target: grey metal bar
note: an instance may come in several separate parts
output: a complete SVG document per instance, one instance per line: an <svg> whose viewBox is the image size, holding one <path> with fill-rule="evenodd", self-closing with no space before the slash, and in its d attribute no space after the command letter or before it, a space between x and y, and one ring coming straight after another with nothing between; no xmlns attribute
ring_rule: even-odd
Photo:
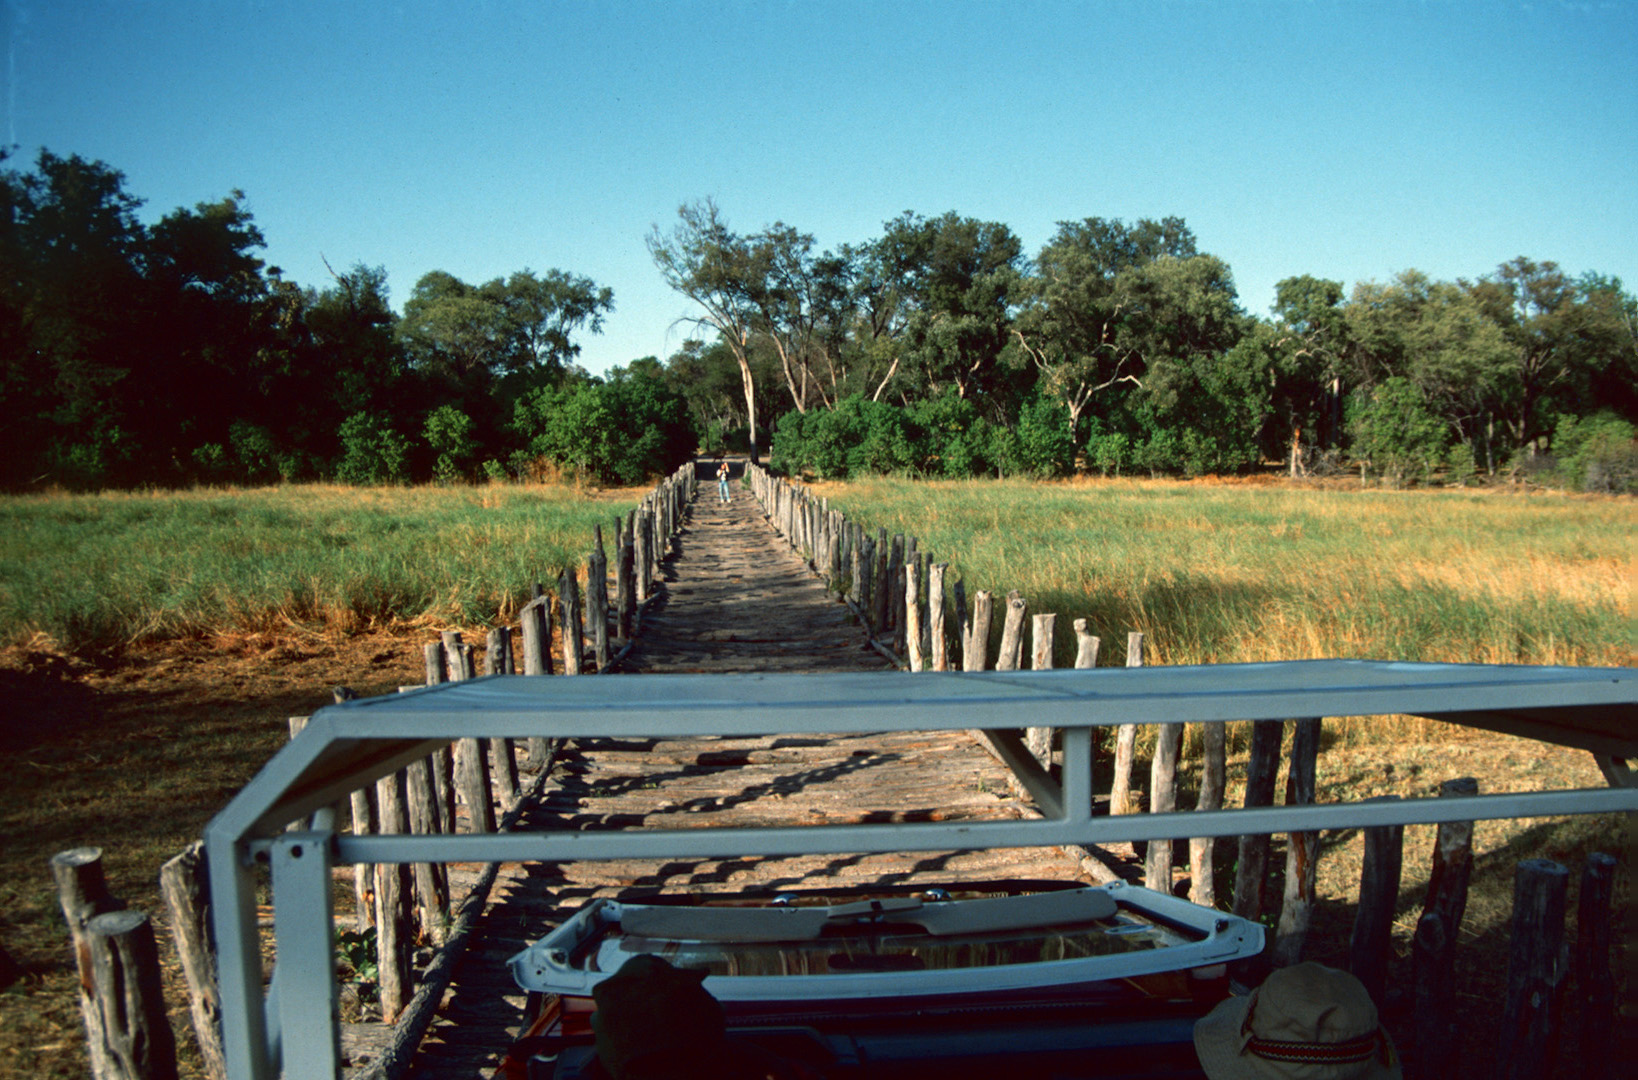
<svg viewBox="0 0 1638 1080"><path fill-rule="evenodd" d="M339 1015L334 951L330 845L334 834L327 832L285 833L273 841L271 856L276 942L276 972L280 985L278 1009L281 1036L279 1042L282 1071L286 1077L324 1077L337 1075L340 1065L338 1025Z"/></svg>
<svg viewBox="0 0 1638 1080"><path fill-rule="evenodd" d="M1084 821L1050 819L956 823L896 823L837 826L540 832L451 836L343 836L337 838L337 862L398 863L421 861L531 862L593 859L713 857L947 850L1047 846L1071 843L1084 845L1196 836L1223 836L1499 818L1552 816L1638 811L1638 789L1577 789L1564 791L1486 795L1458 800L1418 799L1390 803L1320 804L1099 817Z"/></svg>

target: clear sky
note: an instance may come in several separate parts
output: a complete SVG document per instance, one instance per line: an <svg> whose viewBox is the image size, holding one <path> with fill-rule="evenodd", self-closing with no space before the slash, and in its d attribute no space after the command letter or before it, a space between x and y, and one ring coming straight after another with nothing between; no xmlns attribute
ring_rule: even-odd
<svg viewBox="0 0 1638 1080"><path fill-rule="evenodd" d="M1296 274L1378 282L1412 266L1441 279L1482 276L1518 254L1618 276L1638 289L1638 2L1478 2L961 2L514 2L510 0L1 0L5 139L26 169L40 148L101 160L122 171L149 218L241 189L269 244L262 256L305 286L358 262L384 266L398 306L425 272L440 268L474 284L521 269L565 269L614 288L616 307L600 337L583 337L582 363L594 371L680 346L689 305L663 285L642 242L655 223L668 228L680 203L710 195L742 232L781 220L815 235L821 247L871 240L900 211L960 214L1009 224L1033 255L1064 219L1180 216L1234 271L1243 306L1264 315L1278 280Z"/></svg>

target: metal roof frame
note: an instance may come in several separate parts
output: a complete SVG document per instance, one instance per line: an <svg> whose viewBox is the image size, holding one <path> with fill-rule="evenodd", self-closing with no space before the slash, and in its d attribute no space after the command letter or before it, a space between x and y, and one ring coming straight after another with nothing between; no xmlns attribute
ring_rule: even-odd
<svg viewBox="0 0 1638 1080"><path fill-rule="evenodd" d="M584 679L497 676L326 706L210 823L206 831L229 1076L239 1080L336 1075L339 1069L329 872L335 863L558 861L652 856L697 858L1047 846L1638 810L1638 789L1625 762L1638 757L1638 669L1436 664L1349 660L1313 660L1247 664L1020 672L677 675ZM1034 797L1043 817L1031 820L501 834L341 836L328 829L283 833L288 823L320 813L354 791L461 737L687 737L975 729L984 733ZM1422 799L1107 817L1092 817L1092 734L1096 728L1123 724L1192 723L1395 714L1423 716L1586 750L1598 757L1610 788L1489 794L1457 800ZM265 1001L256 926L254 864L259 859L271 864L279 964ZM1063 729L1063 781L1052 780L1023 747L1016 730L1027 725Z"/></svg>

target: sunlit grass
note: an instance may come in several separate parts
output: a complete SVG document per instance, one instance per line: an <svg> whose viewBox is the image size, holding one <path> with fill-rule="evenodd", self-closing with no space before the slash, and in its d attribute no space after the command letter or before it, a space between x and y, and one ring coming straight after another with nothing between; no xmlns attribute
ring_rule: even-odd
<svg viewBox="0 0 1638 1080"><path fill-rule="evenodd" d="M43 634L70 651L104 649L135 641L218 632L298 629L348 631L400 622L443 621L480 625L511 616L536 581L553 582L564 565L583 562L591 546L593 525L601 523L611 541L613 520L642 497L635 489L592 492L564 486L376 488L303 485L260 489L13 497L0 499L0 615L7 644Z"/></svg>
<svg viewBox="0 0 1638 1080"><path fill-rule="evenodd" d="M1638 505L1632 499L1533 494L1358 491L1158 481L1047 483L971 481L917 482L879 479L822 486L817 490L863 525L913 535L965 583L966 592L1019 590L1033 612L1056 612L1055 664L1073 663L1072 620L1084 617L1103 640L1103 664L1122 663L1127 633L1141 630L1150 664L1196 664L1338 657L1429 661L1619 666L1633 663L1631 588Z"/></svg>

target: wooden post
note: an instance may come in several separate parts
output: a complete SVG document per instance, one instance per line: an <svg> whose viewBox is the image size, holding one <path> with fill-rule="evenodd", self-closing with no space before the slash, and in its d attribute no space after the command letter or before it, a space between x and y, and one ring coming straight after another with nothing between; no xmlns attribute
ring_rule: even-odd
<svg viewBox="0 0 1638 1080"><path fill-rule="evenodd" d="M992 596L987 590L979 590L974 594L972 617L968 643L964 650L963 663L965 671L982 671L986 669L990 628L992 617Z"/></svg>
<svg viewBox="0 0 1638 1080"><path fill-rule="evenodd" d="M1231 910L1235 915L1258 922L1266 909L1267 869L1270 841L1268 834L1239 836L1235 884ZM1250 808L1272 806L1277 778L1284 723L1277 720L1254 721L1248 764L1244 806Z"/></svg>
<svg viewBox="0 0 1638 1080"><path fill-rule="evenodd" d="M531 676L553 674L550 658L550 638L548 612L548 600L538 584L535 589L542 591L524 607L520 613L524 674Z"/></svg>
<svg viewBox="0 0 1638 1080"><path fill-rule="evenodd" d="M915 565L917 594L922 598L922 618L920 628L920 643L923 656L930 658L932 651L930 629L930 621L927 615L928 608L931 603L929 588L929 572L930 556L924 551L918 551Z"/></svg>
<svg viewBox="0 0 1638 1080"><path fill-rule="evenodd" d="M411 876L414 888L418 924L429 940L441 942L447 920L448 904L447 874L443 864L417 863L411 865ZM440 832L432 776L432 764L429 758L411 763L404 771L407 825L409 833L430 835Z"/></svg>
<svg viewBox="0 0 1638 1080"><path fill-rule="evenodd" d="M1156 747L1151 766L1149 813L1168 813L1177 810L1176 777L1184 725L1180 723L1166 723L1158 726ZM1173 844L1171 839L1163 838L1148 842L1145 859L1145 887L1171 896L1173 881Z"/></svg>
<svg viewBox="0 0 1638 1080"><path fill-rule="evenodd" d="M535 583L533 587L534 597L520 612L524 674L528 676L550 675L552 671L550 656L550 625L547 606L548 602L542 583ZM546 738L534 737L528 739L524 767L532 772L538 772L545 767L548 753ZM453 833L453 825L451 821L446 827Z"/></svg>
<svg viewBox="0 0 1638 1080"><path fill-rule="evenodd" d="M1056 614L1037 614L1032 617L1032 657L1031 670L1048 670L1053 668L1053 652ZM1047 727L1028 727L1026 731L1026 744L1040 763L1050 770L1052 763L1053 728Z"/></svg>
<svg viewBox="0 0 1638 1080"><path fill-rule="evenodd" d="M903 534L897 534L892 537L887 570L890 596L884 629L891 628L894 632L892 641L895 653L904 654L903 634L905 581L904 577L905 555L905 538Z"/></svg>
<svg viewBox="0 0 1638 1080"><path fill-rule="evenodd" d="M860 555L861 577L859 594L855 599L867 633L873 636L875 631L875 597L877 593L875 575L875 542L873 538L863 533L861 528Z"/></svg>
<svg viewBox="0 0 1638 1080"><path fill-rule="evenodd" d="M580 675L582 670L583 648L577 572L573 567L568 567L561 573L559 581L560 624L564 673L568 675Z"/></svg>
<svg viewBox="0 0 1638 1080"><path fill-rule="evenodd" d="M945 593L944 580L948 563L932 563L929 568L928 589L929 633L933 671L941 672L949 670L948 642L946 636L945 615Z"/></svg>
<svg viewBox="0 0 1638 1080"><path fill-rule="evenodd" d="M873 585L872 592L874 632L879 638L889 629L889 618L893 591L890 574L891 560L888 535L885 528L879 528L875 544L875 559L873 567Z"/></svg>
<svg viewBox="0 0 1638 1080"><path fill-rule="evenodd" d="M109 1080L175 1080L177 1074L176 1043L165 1008L156 940L148 915L133 909L97 915L87 923L86 932L91 954L95 989L103 1020Z"/></svg>
<svg viewBox="0 0 1638 1080"><path fill-rule="evenodd" d="M1359 979L1381 1010L1384 1004L1392 925L1402 874L1403 825L1365 828L1359 903L1351 936L1349 970ZM1372 801L1397 801L1398 797L1389 795Z"/></svg>
<svg viewBox="0 0 1638 1080"><path fill-rule="evenodd" d="M496 627L488 630L486 636L484 666L484 675L505 675L515 673L511 651L511 634L510 627Z"/></svg>
<svg viewBox="0 0 1638 1080"><path fill-rule="evenodd" d="M432 642L424 645L425 680L427 685L437 685L447 681L446 669L443 646L441 642Z"/></svg>
<svg viewBox="0 0 1638 1080"><path fill-rule="evenodd" d="M1291 966L1301 961L1315 901L1319 833L1314 831L1288 833L1284 899L1276 931L1273 959L1275 966ZM1313 804L1316 793L1317 754L1322 725L1319 717L1295 721L1285 801L1287 806Z"/></svg>
<svg viewBox="0 0 1638 1080"><path fill-rule="evenodd" d="M1412 990L1416 1055L1419 1075L1432 1078L1450 1076L1457 1046L1450 1024L1451 996L1450 976L1442 961L1451 951L1454 935L1441 914L1435 910L1423 912L1417 923L1412 942L1413 977Z"/></svg>
<svg viewBox="0 0 1638 1080"><path fill-rule="evenodd" d="M378 980L383 1021L391 1024L413 995L412 940L404 866L399 864L376 864L375 869L375 919L377 936ZM392 773L376 781L377 806L379 813L378 833L401 834L408 830L403 773Z"/></svg>
<svg viewBox="0 0 1638 1080"><path fill-rule="evenodd" d="M361 934L373 921L373 870L370 864L359 863L354 865L355 928ZM351 820L351 831L353 835L367 835L372 831L375 815L371 798L374 788L367 787L353 791L350 796Z"/></svg>
<svg viewBox="0 0 1638 1080"><path fill-rule="evenodd" d="M647 512L640 510L637 515L633 536L633 592L635 605L640 605L646 602L649 596L649 568L650 564L649 547L651 542L649 518Z"/></svg>
<svg viewBox="0 0 1638 1080"><path fill-rule="evenodd" d="M1584 1080L1614 1080L1616 1061L1613 1044L1615 987L1611 963L1612 933L1612 912L1616 859L1609 854L1594 852L1589 854L1583 868L1577 912L1577 932L1574 961L1580 1020L1579 1059Z"/></svg>
<svg viewBox="0 0 1638 1080"><path fill-rule="evenodd" d="M1447 1068L1455 1040L1456 1023L1451 996L1455 990L1456 944L1464 913L1468 910L1468 881L1473 875L1473 821L1441 821L1433 847L1433 868L1428 877L1428 889L1417 930L1417 946L1412 951L1412 976L1417 987L1417 1048L1425 1061ZM1474 777L1460 777L1440 784L1440 798L1464 798L1479 793L1479 783ZM1437 916L1437 926L1431 924L1423 934L1422 923L1430 916Z"/></svg>
<svg viewBox="0 0 1638 1080"><path fill-rule="evenodd" d="M1453 998L1455 948L1464 913L1472 865L1473 821L1439 823L1428 888L1413 944L1413 982L1415 986L1416 1044L1424 1069L1449 1070L1456 1038ZM1470 777L1445 781L1438 792L1441 798L1464 798L1478 793L1478 781Z"/></svg>
<svg viewBox="0 0 1638 1080"><path fill-rule="evenodd" d="M491 738L489 744L492 760L492 776L501 805L509 805L516 797L518 786L518 772L513 742L510 738ZM485 656L485 674L511 674L510 627L498 627L488 631Z"/></svg>
<svg viewBox="0 0 1638 1080"><path fill-rule="evenodd" d="M1020 669L1023 645L1023 628L1027 611L1027 601L1015 590L1008 592L1002 635L995 665L996 671L1015 671Z"/></svg>
<svg viewBox="0 0 1638 1080"><path fill-rule="evenodd" d="M1202 730L1202 748L1201 777L1196 807L1197 811L1215 811L1222 810L1226 783L1226 728L1222 722L1204 723ZM1215 880L1215 838L1198 837L1190 839L1190 901L1206 907L1216 907Z"/></svg>
<svg viewBox="0 0 1638 1080"><path fill-rule="evenodd" d="M1543 1080L1553 1075L1561 1029L1563 986L1567 968L1564 939L1568 873L1563 865L1542 858L1521 861L1516 870L1505 1004L1494 1073L1506 1080Z"/></svg>
<svg viewBox="0 0 1638 1080"><path fill-rule="evenodd" d="M1436 841L1424 910L1438 910L1445 918L1452 940L1459 931L1464 915L1473 862L1472 848L1474 825L1473 821L1441 822L1437 827ZM1443 798L1459 798L1476 796L1479 790L1478 781L1470 776L1446 781L1440 785L1439 796Z"/></svg>
<svg viewBox="0 0 1638 1080"><path fill-rule="evenodd" d="M1117 729L1114 769L1110 797L1110 815L1127 814L1135 811L1131 797L1131 781L1136 738L1136 724L1120 724ZM1128 636L1126 664L1128 668L1142 666L1144 635L1140 632L1131 632Z"/></svg>
<svg viewBox="0 0 1638 1080"><path fill-rule="evenodd" d="M863 574L862 547L855 543L850 547L849 558L850 580L848 588L848 597L863 610L864 581Z"/></svg>
<svg viewBox="0 0 1638 1080"><path fill-rule="evenodd" d="M1076 659L1074 665L1075 669L1090 669L1096 667L1102 639L1089 633L1088 620L1084 618L1078 618L1072 623L1077 645Z"/></svg>
<svg viewBox="0 0 1638 1080"><path fill-rule="evenodd" d="M952 670L972 670L965 667L970 646L971 618L966 599L964 579L958 578L953 585L952 594L956 627L956 653L951 659Z"/></svg>
<svg viewBox="0 0 1638 1080"><path fill-rule="evenodd" d="M115 1075L106 1043L104 1020L96 994L88 926L92 919L123 906L108 892L99 847L80 847L61 852L52 857L50 864L58 891L60 903L75 953L79 979L79 998L86 1034L90 1071L94 1080L108 1080Z"/></svg>
<svg viewBox="0 0 1638 1080"><path fill-rule="evenodd" d="M471 647L464 643L462 634L458 631L447 630L442 632L441 637L448 674L450 681L462 681L474 678L476 674Z"/></svg>
<svg viewBox="0 0 1638 1080"><path fill-rule="evenodd" d="M621 642L629 641L632 635L635 609L634 564L635 558L634 542L629 532L621 531L616 551L616 635Z"/></svg>
<svg viewBox="0 0 1638 1080"><path fill-rule="evenodd" d="M587 575L587 616L591 626L597 669L599 673L607 673L611 660L610 639L608 629L608 602L607 557L604 547L601 526L597 524L594 528L594 548L589 557Z"/></svg>
<svg viewBox="0 0 1638 1080"><path fill-rule="evenodd" d="M194 841L184 851L162 865L159 880L168 911L172 937L189 991L191 1021L206 1076L210 1080L226 1080L227 1074L221 1035L221 1011L215 952L209 929L210 893L203 842Z"/></svg>
<svg viewBox="0 0 1638 1080"><path fill-rule="evenodd" d="M905 608L902 634L908 654L909 669L913 674L922 671L924 660L921 645L921 607L918 593L917 568L913 563L905 566L903 575L904 581Z"/></svg>

